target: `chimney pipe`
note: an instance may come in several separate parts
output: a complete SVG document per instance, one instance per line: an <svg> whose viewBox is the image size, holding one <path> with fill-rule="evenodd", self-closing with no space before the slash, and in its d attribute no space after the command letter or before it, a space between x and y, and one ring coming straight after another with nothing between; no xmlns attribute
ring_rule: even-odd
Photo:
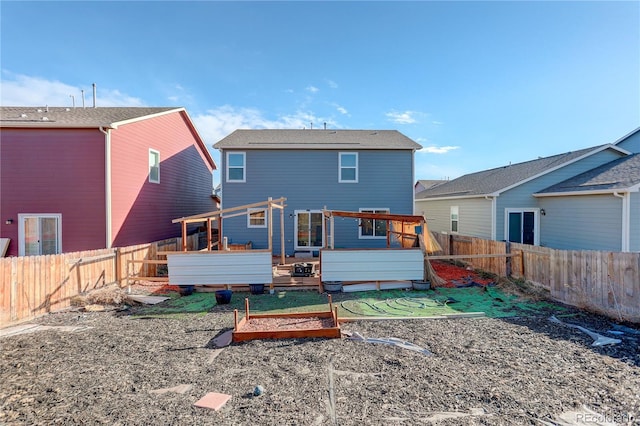
<svg viewBox="0 0 640 426"><path fill-rule="evenodd" d="M328 123L324 122L324 130L328 129L327 128L327 124Z"/></svg>
<svg viewBox="0 0 640 426"><path fill-rule="evenodd" d="M96 84L94 83L92 84L93 90L93 108L96 108Z"/></svg>
<svg viewBox="0 0 640 426"><path fill-rule="evenodd" d="M85 108L85 104L84 89L81 89L82 103L83 110Z"/></svg>
<svg viewBox="0 0 640 426"><path fill-rule="evenodd" d="M75 110L75 99L74 95L70 95L70 96L72 100L72 106Z"/></svg>

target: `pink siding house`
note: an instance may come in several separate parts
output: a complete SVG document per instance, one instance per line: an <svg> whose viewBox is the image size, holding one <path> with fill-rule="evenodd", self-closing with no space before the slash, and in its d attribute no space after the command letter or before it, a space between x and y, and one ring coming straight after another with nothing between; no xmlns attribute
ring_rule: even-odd
<svg viewBox="0 0 640 426"><path fill-rule="evenodd" d="M0 238L9 239L7 256L35 255L124 246L155 241L180 235L179 224L172 224L172 219L215 210L211 175L216 165L184 108L137 108L122 107L68 108L0 107Z"/></svg>

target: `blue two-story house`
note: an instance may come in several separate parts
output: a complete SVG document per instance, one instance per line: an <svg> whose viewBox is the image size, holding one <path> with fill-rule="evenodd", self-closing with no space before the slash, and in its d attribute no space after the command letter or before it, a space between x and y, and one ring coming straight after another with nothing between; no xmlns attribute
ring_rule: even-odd
<svg viewBox="0 0 640 426"><path fill-rule="evenodd" d="M282 197L286 198L284 217L285 250L288 256L298 252L315 253L324 245L325 233L322 209L397 214L413 214L414 152L422 146L395 130L286 130L262 129L258 130L236 130L213 146L221 152L222 210ZM334 247L339 248L367 248L386 247L387 239L386 222L369 219L336 218L334 224ZM223 220L223 234L232 243L242 244L251 241L253 248L268 248L267 210L261 207L241 216L230 217ZM281 235L279 219L273 219L273 236Z"/></svg>

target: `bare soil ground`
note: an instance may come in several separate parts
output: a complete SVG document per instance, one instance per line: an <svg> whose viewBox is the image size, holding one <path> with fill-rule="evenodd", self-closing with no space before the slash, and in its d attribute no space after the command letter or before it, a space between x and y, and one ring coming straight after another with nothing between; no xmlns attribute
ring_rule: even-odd
<svg viewBox="0 0 640 426"><path fill-rule="evenodd" d="M550 322L547 315L503 319L475 318L462 319L365 321L342 324L343 329L372 338L396 337L430 350L432 356L395 346L343 339L254 340L216 349L213 339L233 326L233 314L224 306L216 306L205 315L189 314L171 318L155 319L135 317L140 307L100 312L73 311L48 315L35 323L54 327L31 333L0 338L0 425L90 424L135 425L488 425L613 424L640 424L640 336L629 332L619 337L623 342L613 346L592 347L593 338L578 330ZM612 320L571 309L561 320L610 336ZM230 400L218 411L195 407L194 403L211 391L232 395ZM151 391L180 386L180 392L155 393ZM252 396L255 386L263 386L264 395Z"/></svg>

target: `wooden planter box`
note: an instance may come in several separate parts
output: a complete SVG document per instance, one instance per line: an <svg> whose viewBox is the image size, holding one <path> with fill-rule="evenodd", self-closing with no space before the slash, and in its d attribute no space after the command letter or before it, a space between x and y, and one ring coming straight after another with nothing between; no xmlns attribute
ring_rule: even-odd
<svg viewBox="0 0 640 426"><path fill-rule="evenodd" d="M252 315L249 311L249 301L245 298L245 316L238 321L238 311L234 310L235 327L232 336L233 342L237 342L258 339L310 338L320 337L325 338L337 338L342 337L337 315L337 306L334 310L329 297L329 310L322 312L314 312L279 314L264 314Z"/></svg>

